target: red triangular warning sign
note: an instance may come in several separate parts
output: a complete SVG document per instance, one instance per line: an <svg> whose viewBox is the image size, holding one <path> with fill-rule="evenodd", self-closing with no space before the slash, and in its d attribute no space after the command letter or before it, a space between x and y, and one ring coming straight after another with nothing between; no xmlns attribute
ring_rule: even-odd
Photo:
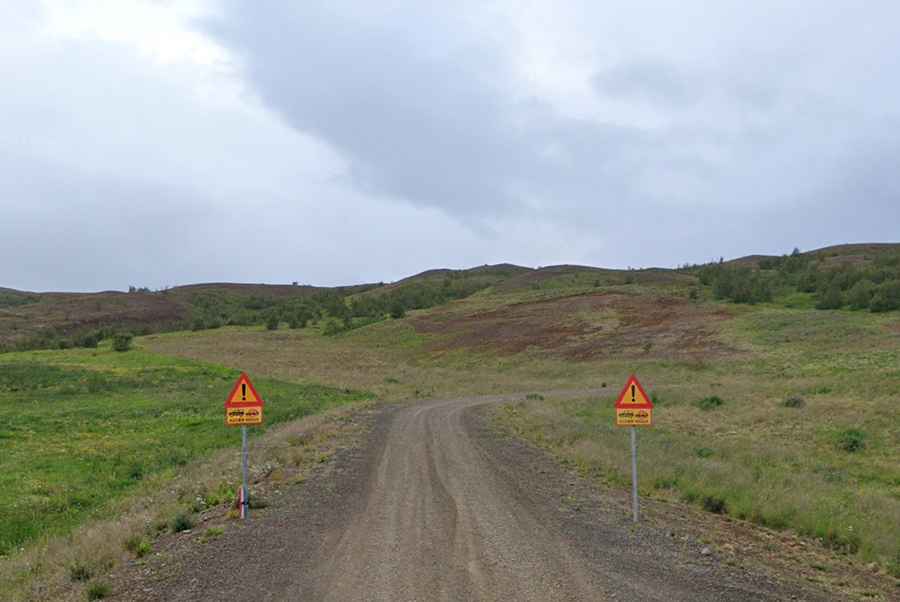
<svg viewBox="0 0 900 602"><path fill-rule="evenodd" d="M623 389L615 405L616 408L643 409L651 409L654 407L652 402L635 375L631 376Z"/></svg>
<svg viewBox="0 0 900 602"><path fill-rule="evenodd" d="M264 401L258 394L246 373L242 373L236 382L231 392L228 396L225 403L226 406L237 405L251 405L260 406L264 405Z"/></svg>

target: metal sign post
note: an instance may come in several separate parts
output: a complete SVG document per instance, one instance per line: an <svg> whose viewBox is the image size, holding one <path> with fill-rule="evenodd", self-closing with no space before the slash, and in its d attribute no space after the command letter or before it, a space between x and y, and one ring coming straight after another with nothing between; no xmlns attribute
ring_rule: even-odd
<svg viewBox="0 0 900 602"><path fill-rule="evenodd" d="M637 432L635 427L631 427L631 444L632 466L632 492L633 514L633 522L638 524L639 518L638 478L637 467Z"/></svg>
<svg viewBox="0 0 900 602"><path fill-rule="evenodd" d="M653 405L651 398L646 393L636 376L632 375L621 392L615 404L616 426L621 427L630 427L632 482L633 523L638 523L639 518L638 478L637 463L637 427L652 427Z"/></svg>
<svg viewBox="0 0 900 602"><path fill-rule="evenodd" d="M248 440L247 427L242 425L242 493L240 497L241 508L240 509L241 518L244 519L248 517L249 503L248 476Z"/></svg>
<svg viewBox="0 0 900 602"><path fill-rule="evenodd" d="M226 426L241 426L242 436L242 485L239 492L240 516L243 519L247 517L249 508L248 468L248 436L247 425L263 425L263 409L265 403L257 392L246 374L242 373L235 383L225 402L226 418Z"/></svg>

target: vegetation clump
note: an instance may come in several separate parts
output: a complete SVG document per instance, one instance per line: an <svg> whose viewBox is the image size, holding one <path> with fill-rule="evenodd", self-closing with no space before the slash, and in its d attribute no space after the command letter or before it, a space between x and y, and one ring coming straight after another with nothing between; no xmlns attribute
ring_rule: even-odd
<svg viewBox="0 0 900 602"><path fill-rule="evenodd" d="M696 272L701 284L711 287L715 299L751 304L772 301L776 295L789 295L795 292L814 294L814 307L823 310L835 310L845 308L875 312L886 312L900 309L900 253L876 255L871 261L852 264L832 265L825 261L826 257L803 254L796 247L791 254L775 258L766 258L760 261L757 269L725 264L723 260L701 266L691 266L686 269Z"/></svg>
<svg viewBox="0 0 900 602"><path fill-rule="evenodd" d="M145 538L139 535L128 537L124 544L125 549L133 554L137 558L141 558L147 555L151 550L151 545Z"/></svg>
<svg viewBox="0 0 900 602"><path fill-rule="evenodd" d="M723 514L727 513L727 503L723 498L712 495L703 496L702 503L703 509L714 514Z"/></svg>
<svg viewBox="0 0 900 602"><path fill-rule="evenodd" d="M113 337L113 341L112 345L114 350L118 352L125 352L130 350L132 345L133 337L132 333L118 333Z"/></svg>
<svg viewBox="0 0 900 602"><path fill-rule="evenodd" d="M696 404L701 410L707 411L715 409L720 407L724 405L724 401L718 396L712 395L714 396L709 396L697 401Z"/></svg>
<svg viewBox="0 0 900 602"><path fill-rule="evenodd" d="M86 592L87 599L90 601L104 599L111 593L111 589L109 585L103 582L93 582L88 588Z"/></svg>
<svg viewBox="0 0 900 602"><path fill-rule="evenodd" d="M866 446L866 437L864 432L858 429L852 428L839 432L837 438L837 445L839 449L849 453L855 453L863 450Z"/></svg>
<svg viewBox="0 0 900 602"><path fill-rule="evenodd" d="M801 408L805 406L805 401L803 397L798 396L794 395L787 398L782 402L782 406L789 408Z"/></svg>
<svg viewBox="0 0 900 602"><path fill-rule="evenodd" d="M76 561L69 566L69 576L72 581L77 582L89 581L93 576L93 571L87 565L80 561Z"/></svg>
<svg viewBox="0 0 900 602"><path fill-rule="evenodd" d="M193 528L194 524L192 517L186 512L180 512L173 518L169 525L170 531L173 533L177 533L189 530Z"/></svg>

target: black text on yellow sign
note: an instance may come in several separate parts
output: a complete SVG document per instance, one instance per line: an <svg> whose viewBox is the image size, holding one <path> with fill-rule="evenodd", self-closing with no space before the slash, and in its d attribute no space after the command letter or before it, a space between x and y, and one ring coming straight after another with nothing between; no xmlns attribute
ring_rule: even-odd
<svg viewBox="0 0 900 602"><path fill-rule="evenodd" d="M249 406L247 407L229 407L226 411L226 425L241 425L262 424L262 406Z"/></svg>
<svg viewBox="0 0 900 602"><path fill-rule="evenodd" d="M648 427L652 426L652 409L624 409L616 408L616 426L641 426Z"/></svg>

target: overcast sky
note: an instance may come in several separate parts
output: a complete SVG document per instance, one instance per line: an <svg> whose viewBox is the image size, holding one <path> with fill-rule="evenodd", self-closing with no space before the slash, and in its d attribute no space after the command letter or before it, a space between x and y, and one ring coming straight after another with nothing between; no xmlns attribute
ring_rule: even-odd
<svg viewBox="0 0 900 602"><path fill-rule="evenodd" d="M838 243L900 240L900 3L894 1L548 2L234 1L0 1L0 256L0 286L32 290L97 290L210 281L291 282L331 285L396 279L425 269L509 262L532 266L573 263L615 267L666 266L755 253L780 253Z"/></svg>

